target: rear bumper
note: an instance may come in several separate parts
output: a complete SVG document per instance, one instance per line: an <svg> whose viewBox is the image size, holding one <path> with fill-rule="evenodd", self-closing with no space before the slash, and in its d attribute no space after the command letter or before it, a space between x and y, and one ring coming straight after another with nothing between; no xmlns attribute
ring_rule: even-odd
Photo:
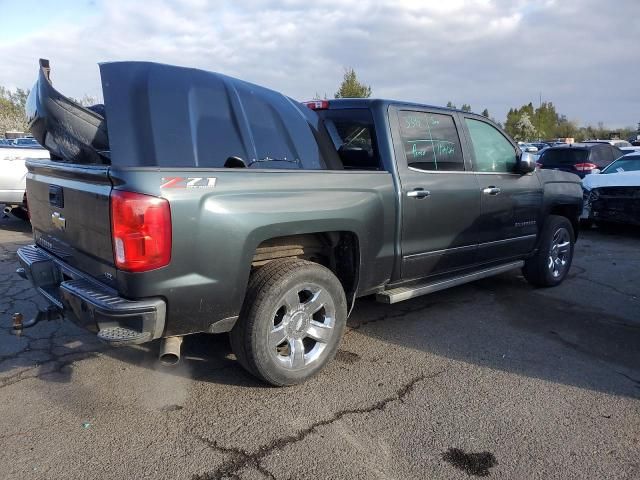
<svg viewBox="0 0 640 480"><path fill-rule="evenodd" d="M100 335L100 332L109 332L117 329L138 333L135 336L118 340L110 339L109 343L129 344L146 342L161 337L165 328L166 304L162 298L148 298L140 300L129 300L119 296L116 291L85 275L35 245L20 247L17 252L22 269L21 274L30 281L38 291L53 305L63 310L65 316L75 323L98 334L99 338L109 338Z"/></svg>
<svg viewBox="0 0 640 480"><path fill-rule="evenodd" d="M11 205L21 205L23 204L25 188L21 190L0 190L0 204Z"/></svg>

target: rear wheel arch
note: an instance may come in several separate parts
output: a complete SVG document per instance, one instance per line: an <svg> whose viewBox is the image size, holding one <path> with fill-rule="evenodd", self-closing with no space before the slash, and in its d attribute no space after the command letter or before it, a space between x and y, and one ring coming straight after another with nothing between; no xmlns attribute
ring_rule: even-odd
<svg viewBox="0 0 640 480"><path fill-rule="evenodd" d="M333 272L340 281L346 296L349 310L352 308L358 289L360 269L360 243L357 233L350 231L327 231L274 237L263 240L254 250L249 275L273 260L287 258L298 258L323 265Z"/></svg>

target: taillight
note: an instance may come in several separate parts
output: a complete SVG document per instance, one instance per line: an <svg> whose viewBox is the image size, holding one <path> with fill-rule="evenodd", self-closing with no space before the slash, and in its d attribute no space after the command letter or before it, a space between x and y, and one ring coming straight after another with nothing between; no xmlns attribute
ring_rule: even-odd
<svg viewBox="0 0 640 480"><path fill-rule="evenodd" d="M589 171L597 168L597 165L590 163L579 163L574 165L574 168L579 171Z"/></svg>
<svg viewBox="0 0 640 480"><path fill-rule="evenodd" d="M315 100L311 101L307 101L303 103L309 108L313 110L324 110L329 108L329 101L327 100Z"/></svg>
<svg viewBox="0 0 640 480"><path fill-rule="evenodd" d="M169 203L166 199L132 192L112 190L110 198L112 235L112 242L116 267L122 270L133 272L142 272L166 266L170 262L172 238L171 231L171 215Z"/></svg>

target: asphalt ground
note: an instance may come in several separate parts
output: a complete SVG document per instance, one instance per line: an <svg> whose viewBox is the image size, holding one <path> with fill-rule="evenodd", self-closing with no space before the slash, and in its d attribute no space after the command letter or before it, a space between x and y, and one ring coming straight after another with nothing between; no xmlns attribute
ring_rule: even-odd
<svg viewBox="0 0 640 480"><path fill-rule="evenodd" d="M357 303L336 359L318 376L302 386L280 389L265 386L252 378L235 362L225 335L187 337L183 349L183 362L173 369L157 365L158 343L117 349L104 346L91 335L65 321L40 324L16 336L11 332L10 315L17 310L32 315L43 302L27 283L15 275L17 247L31 242L28 225L14 218L0 218L0 479L203 479L226 478L267 479L332 478L388 479L467 478L474 476L513 479L541 478L640 479L640 231L630 229L581 232L570 276L555 289L532 289L517 271L394 305L381 305L366 297Z"/></svg>

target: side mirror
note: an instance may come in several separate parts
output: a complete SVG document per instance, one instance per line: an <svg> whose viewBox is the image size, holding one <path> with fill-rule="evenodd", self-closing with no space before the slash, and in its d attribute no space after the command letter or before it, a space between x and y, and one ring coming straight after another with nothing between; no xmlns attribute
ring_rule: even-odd
<svg viewBox="0 0 640 480"><path fill-rule="evenodd" d="M535 171L536 167L536 160L535 156L528 152L524 152L519 156L517 157L516 168L515 167L516 172L522 175Z"/></svg>

